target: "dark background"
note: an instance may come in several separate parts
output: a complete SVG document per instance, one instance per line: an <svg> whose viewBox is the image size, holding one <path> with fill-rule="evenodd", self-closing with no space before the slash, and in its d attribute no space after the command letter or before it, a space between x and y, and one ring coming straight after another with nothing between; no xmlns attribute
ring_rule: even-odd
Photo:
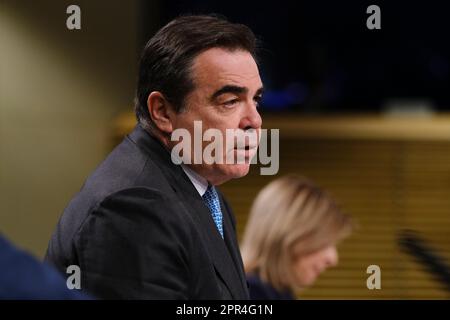
<svg viewBox="0 0 450 320"><path fill-rule="evenodd" d="M261 1L255 2L231 0L227 1L188 0L184 1L164 1L160 3L160 25L183 13L217 13L225 16L232 21L246 24L256 33L263 45L260 54L261 74L267 90L262 106L265 110L293 110L312 113L378 112L386 109L391 102L401 101L409 107L420 102L426 102L429 108L436 111L450 110L450 55L448 14L450 7L445 1L391 1L387 2L357 1ZM377 4L381 10L381 30L370 30L366 28L367 6ZM154 31L154 16L147 18L151 10L142 11L141 47ZM143 8L152 4L143 1Z"/></svg>

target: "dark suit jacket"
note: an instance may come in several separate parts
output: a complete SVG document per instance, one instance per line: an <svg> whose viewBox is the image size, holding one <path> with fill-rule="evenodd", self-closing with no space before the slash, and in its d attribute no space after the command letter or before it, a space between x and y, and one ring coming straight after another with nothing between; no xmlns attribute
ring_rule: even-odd
<svg viewBox="0 0 450 320"><path fill-rule="evenodd" d="M29 254L15 247L0 235L0 299L6 299L10 300L21 299L50 299L54 300L79 299L89 299L89 297L83 295L75 289L70 291L66 285L66 281L63 276L51 267L38 261L38 260Z"/></svg>
<svg viewBox="0 0 450 320"><path fill-rule="evenodd" d="M144 299L248 299L248 291L235 233L235 223L233 215L224 198L220 195L223 215L224 239L220 236L209 211L195 188L180 166L174 165L167 150L154 138L138 125L94 172L65 210L49 243L46 259L62 271L70 264L79 265L81 270L82 287L97 297L105 298Z"/></svg>

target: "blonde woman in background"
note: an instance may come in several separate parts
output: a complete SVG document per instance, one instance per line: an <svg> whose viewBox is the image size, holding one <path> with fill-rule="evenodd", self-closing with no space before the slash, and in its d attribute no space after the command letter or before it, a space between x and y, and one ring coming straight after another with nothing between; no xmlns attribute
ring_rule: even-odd
<svg viewBox="0 0 450 320"><path fill-rule="evenodd" d="M339 241L350 234L352 226L350 217L339 210L333 199L322 190L306 179L291 174L271 182L259 193L253 204L242 242L241 249L252 299L294 299L298 290L312 285L320 274L329 268L338 265L338 254L336 246Z"/></svg>

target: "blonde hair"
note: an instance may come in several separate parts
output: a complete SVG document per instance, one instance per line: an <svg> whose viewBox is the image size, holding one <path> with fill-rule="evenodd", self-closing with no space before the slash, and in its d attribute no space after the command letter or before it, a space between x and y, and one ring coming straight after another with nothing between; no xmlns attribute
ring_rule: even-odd
<svg viewBox="0 0 450 320"><path fill-rule="evenodd" d="M322 190L306 179L295 175L288 175L275 180L262 189L254 201L246 227L241 246L242 255L246 272L256 274L264 281L279 290L289 289L294 292L296 288L292 267L294 257L300 257L334 244L350 234L352 227L351 218L340 211L333 199Z"/></svg>

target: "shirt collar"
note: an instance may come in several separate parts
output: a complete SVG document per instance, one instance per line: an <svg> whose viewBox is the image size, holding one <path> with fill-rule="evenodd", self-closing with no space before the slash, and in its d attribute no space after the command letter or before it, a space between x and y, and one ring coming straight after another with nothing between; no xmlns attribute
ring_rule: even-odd
<svg viewBox="0 0 450 320"><path fill-rule="evenodd" d="M183 170L186 174L200 195L200 197L204 195L208 187L208 181L193 170L187 166L183 164L181 164L181 166Z"/></svg>

